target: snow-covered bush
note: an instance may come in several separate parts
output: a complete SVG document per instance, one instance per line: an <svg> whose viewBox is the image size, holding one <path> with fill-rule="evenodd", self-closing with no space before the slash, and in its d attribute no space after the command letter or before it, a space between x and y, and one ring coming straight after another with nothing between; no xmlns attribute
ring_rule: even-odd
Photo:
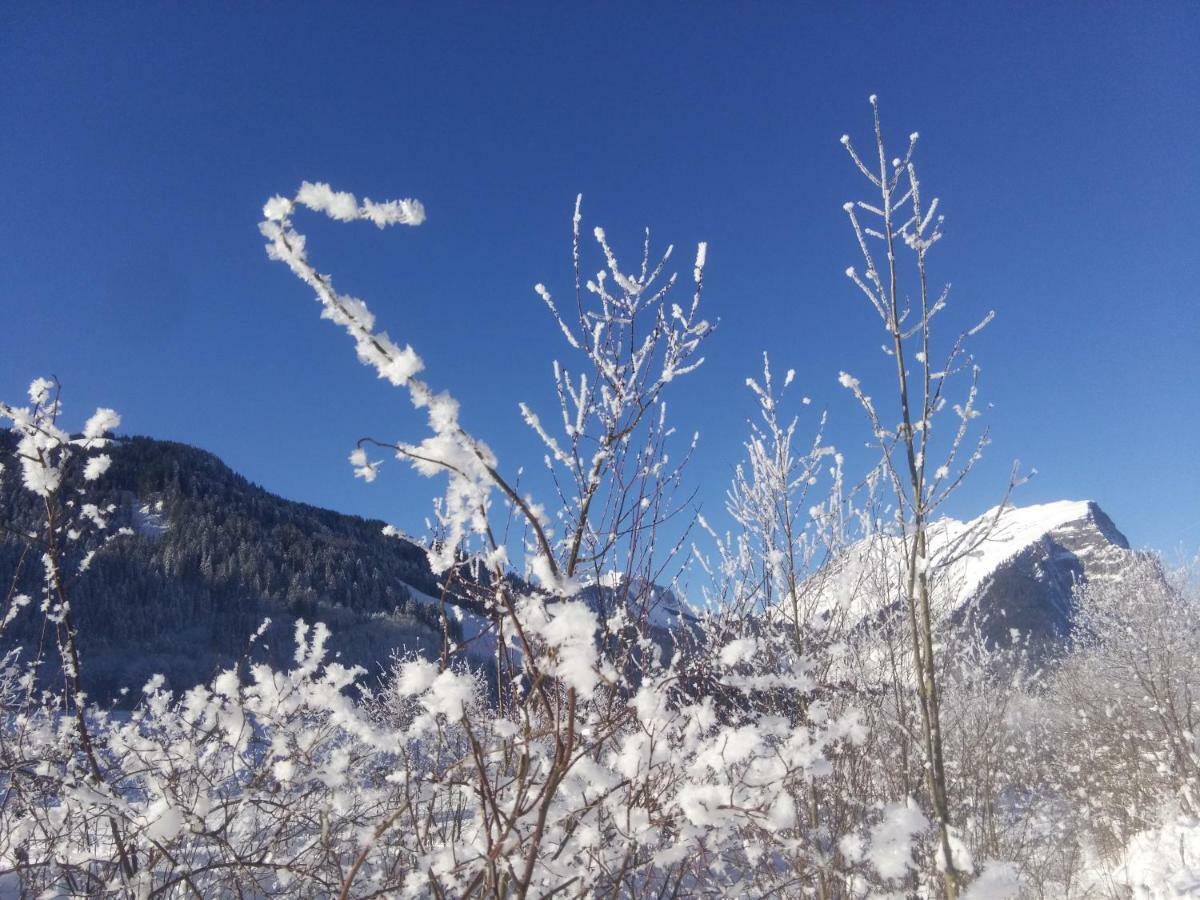
<svg viewBox="0 0 1200 900"><path fill-rule="evenodd" d="M456 400L420 379L420 357L376 329L365 303L340 294L312 266L291 217L300 206L382 225L421 222L422 208L413 201L379 204L306 183L294 197L270 200L262 227L271 251L316 291L325 315L350 331L360 357L427 411L431 435L420 442L387 445L424 475L449 476L429 561L452 592L486 611L471 654L448 640L440 660L401 659L388 680L355 699L362 673L326 658L326 628L297 623L295 665L284 672L247 660L177 697L154 678L129 718L88 707L78 682L67 694L74 725L66 728L55 699L20 695L30 680L11 659L3 751L10 801L3 806L3 858L24 889L151 896L208 896L240 890L263 896L531 896L768 890L787 890L809 876L819 855L798 823L797 803L828 770L827 755L863 739L856 715L779 702L779 693L811 691L810 663L791 637L766 669L747 656L745 643L707 641L725 628L716 618L677 615L679 628L664 628L656 602L666 566L682 564L685 532L664 543L662 525L678 511L675 493L694 437L674 462L664 394L703 361L697 350L712 328L699 314L706 249L696 252L689 300L675 303L676 279L646 251L631 275L622 268L600 228L594 231L604 268L584 279L579 206L575 212L576 319L568 321L546 287L537 287L577 362L553 366L563 426L555 437L528 406L521 413L544 444L558 502L549 507L520 492L487 445L463 428ZM36 418L30 442L49 432L53 451L71 442L44 425L58 410L38 394L49 414L10 412L19 427ZM56 459L25 474L26 488L57 500ZM520 525L518 578L492 518L509 516ZM379 469L365 442L350 457L359 475L372 480ZM42 609L57 624L70 608L64 596ZM63 554L46 553L47 572L61 569ZM67 643L64 670L82 672ZM91 423L83 447L93 447L101 432ZM469 668L490 647L487 669ZM48 513L47 536L63 527Z"/></svg>

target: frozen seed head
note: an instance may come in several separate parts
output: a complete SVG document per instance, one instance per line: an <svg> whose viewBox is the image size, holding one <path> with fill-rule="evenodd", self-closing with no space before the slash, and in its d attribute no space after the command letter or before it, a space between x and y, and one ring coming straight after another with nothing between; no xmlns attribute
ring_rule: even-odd
<svg viewBox="0 0 1200 900"><path fill-rule="evenodd" d="M855 268L852 266L846 269L845 273L848 278L852 278L855 277L856 272Z"/></svg>
<svg viewBox="0 0 1200 900"><path fill-rule="evenodd" d="M909 135L911 143L917 141L919 137L919 133L914 131Z"/></svg>
<svg viewBox="0 0 1200 900"><path fill-rule="evenodd" d="M849 144L850 138L848 134L843 134L840 138L840 143L845 146Z"/></svg>
<svg viewBox="0 0 1200 900"><path fill-rule="evenodd" d="M854 206L853 202L847 202L843 204L843 210L849 213L853 210L853 206Z"/></svg>
<svg viewBox="0 0 1200 900"><path fill-rule="evenodd" d="M869 101L873 106L877 104L878 99L876 94L870 94Z"/></svg>

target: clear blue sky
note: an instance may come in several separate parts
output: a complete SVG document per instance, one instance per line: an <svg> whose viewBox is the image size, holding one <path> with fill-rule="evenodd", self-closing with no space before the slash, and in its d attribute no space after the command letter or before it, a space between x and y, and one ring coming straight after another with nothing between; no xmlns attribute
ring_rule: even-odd
<svg viewBox="0 0 1200 900"><path fill-rule="evenodd" d="M835 443L862 443L865 425L835 378L847 368L882 392L886 373L870 311L841 274L856 256L840 207L860 186L837 141L842 132L867 140L869 92L878 92L891 135L921 131L924 184L942 197L948 236L933 257L934 277L954 282L958 325L994 307L999 318L976 343L995 443L953 512L974 515L997 499L1014 456L1042 473L1017 499L1096 498L1138 546L1200 547L1200 245L1195 218L1200 207L1200 4L975 4L444 4L6 4L0 15L0 171L3 179L0 395L15 400L33 375L58 374L77 417L99 403L122 411L126 431L185 441L214 451L240 472L281 495L418 528L433 487L397 465L371 487L353 479L345 458L356 437L420 438L424 425L402 395L375 380L293 277L265 257L256 227L263 199L312 178L377 198L418 196L430 211L425 227L391 232L305 221L317 263L374 305L382 324L425 356L430 380L462 397L467 424L492 443L510 469L541 454L517 418L518 398L551 412L548 375L557 335L530 286L570 284L569 223L575 193L585 194L585 219L632 248L643 225L683 249L708 240L707 309L722 325L708 346L709 364L674 395L675 422L703 433L694 479L709 513L719 504L751 408L743 383L765 348L832 417Z"/></svg>

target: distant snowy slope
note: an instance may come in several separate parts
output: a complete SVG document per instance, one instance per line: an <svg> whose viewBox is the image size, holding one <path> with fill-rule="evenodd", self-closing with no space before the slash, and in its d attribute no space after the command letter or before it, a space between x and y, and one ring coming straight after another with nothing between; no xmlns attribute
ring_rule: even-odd
<svg viewBox="0 0 1200 900"><path fill-rule="evenodd" d="M972 598L1003 564L1053 532L1072 523L1081 523L1088 520L1095 505L1089 501L1058 501L1024 507L993 508L974 520L964 523L948 518L940 519L933 528L935 566L941 557L941 569L937 576L943 590L960 600ZM1122 546L1128 546L1121 536Z"/></svg>
<svg viewBox="0 0 1200 900"><path fill-rule="evenodd" d="M927 564L931 579L935 614L958 621L973 618L979 621L990 639L1004 642L1013 628L1040 644L1061 639L1070 631L1072 594L1076 584L1092 579L1115 577L1135 556L1124 536L1096 503L1089 501L1062 501L1023 507L994 508L967 523L946 517L930 525L930 550ZM907 555L900 539L883 535L855 544L828 571L817 576L810 587L809 608L814 615L838 617L852 625L903 599Z"/></svg>
<svg viewBox="0 0 1200 900"><path fill-rule="evenodd" d="M1056 515L1046 515L1039 525L1021 533L1018 528L1008 542L1009 552L995 558L995 564L970 570L982 576L966 583L971 589L960 593L959 615L977 618L990 640L1004 642L1011 628L1026 636L1035 648L1045 648L1068 636L1072 626L1074 589L1083 582L1116 579L1139 557L1109 517L1093 502L1074 504L1049 504L1027 510L1055 508ZM1010 513L1005 513L1000 524L1009 521ZM991 551L985 543L983 550L985 556Z"/></svg>

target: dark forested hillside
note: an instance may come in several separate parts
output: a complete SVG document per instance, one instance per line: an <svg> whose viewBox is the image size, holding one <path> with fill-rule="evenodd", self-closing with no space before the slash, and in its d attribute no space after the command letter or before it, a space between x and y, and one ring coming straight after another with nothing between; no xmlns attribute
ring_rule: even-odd
<svg viewBox="0 0 1200 900"><path fill-rule="evenodd" d="M79 621L88 685L95 698L113 697L124 686L136 691L152 673L163 672L174 687L188 687L245 653L249 636L268 616L273 623L256 655L278 662L292 652L290 632L297 618L325 620L334 632L333 646L345 660L374 667L400 647L431 652L441 643L441 624L437 608L414 599L407 586L435 596L439 590L420 547L382 533L383 524L278 498L236 474L210 453L177 443L134 437L113 444L111 470L89 490L89 500L110 511L108 532L124 527L132 532L111 540L72 587L72 604ZM0 522L27 532L36 525L39 499L22 489L18 478L8 473L0 484ZM12 537L0 539L0 581L37 598L40 566L22 565L22 544ZM53 641L43 634L43 616L27 608L4 633L4 650L18 643L25 653L53 654ZM12 439L6 432L0 440L8 451Z"/></svg>

